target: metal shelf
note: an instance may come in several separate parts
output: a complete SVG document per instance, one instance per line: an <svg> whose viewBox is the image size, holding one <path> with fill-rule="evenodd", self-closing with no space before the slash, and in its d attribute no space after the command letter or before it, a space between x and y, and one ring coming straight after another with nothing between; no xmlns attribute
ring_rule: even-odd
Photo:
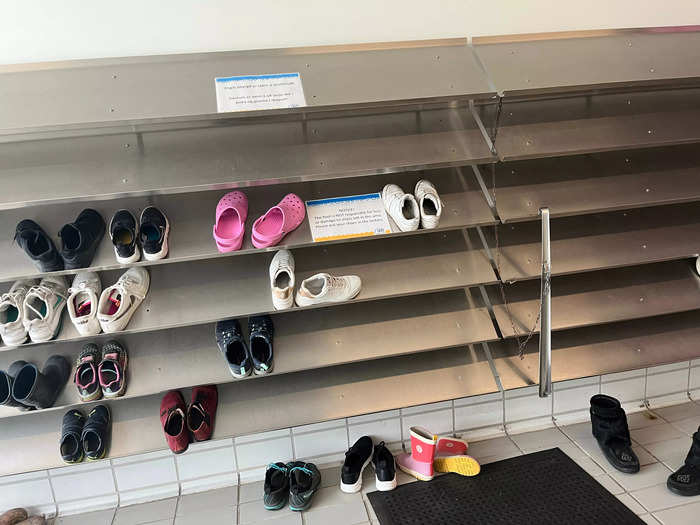
<svg viewBox="0 0 700 525"><path fill-rule="evenodd" d="M329 370L314 370L222 385L219 389L219 402L214 439L222 438L364 414L370 406L373 412L498 391L488 364L481 352L456 348L412 355L337 366ZM0 465L0 475L63 466L58 449L62 411L48 411L41 417L18 417L5 419L0 430L0 438L11 454L6 455ZM164 449L165 443L158 415L161 395L109 402L113 420L112 443L108 454L111 458ZM85 411L93 404L84 404Z"/></svg>
<svg viewBox="0 0 700 525"><path fill-rule="evenodd" d="M416 182L422 177L432 180L441 194L444 210L439 227L435 230L419 230L412 232L397 232L387 236L410 236L430 232L456 230L467 227L494 224L495 220L480 191L463 191L457 176L451 170L447 173L414 174L403 173L369 177L247 188L245 192L249 200L249 214L244 244L241 250L224 254L218 252L211 234L216 206L224 191L215 191L178 195L130 198L95 202L88 205L100 212L108 224L114 212L119 209L130 209L138 219L141 210L148 205L156 205L167 214L171 225L169 257L159 261L144 261L129 266L149 266L241 255L287 248L292 249L314 245L308 221L304 221L300 227L285 238L282 244L263 250L255 249L250 240L250 229L254 220L263 214L286 194L292 192L296 193L304 200L367 193L381 191L384 184L397 183L407 191L413 191ZM19 221L25 218L33 218L51 234L58 230L57 219L67 222L72 221L87 204L71 203L18 209L0 212L0 231L12 232ZM41 276L30 260L14 242L11 235L0 238L0 282ZM107 233L92 262L91 269L97 271L123 268L116 261L112 245ZM378 236L334 241L340 243L380 239ZM85 269L57 272L61 274L74 274ZM55 238L56 245L60 247L59 239Z"/></svg>

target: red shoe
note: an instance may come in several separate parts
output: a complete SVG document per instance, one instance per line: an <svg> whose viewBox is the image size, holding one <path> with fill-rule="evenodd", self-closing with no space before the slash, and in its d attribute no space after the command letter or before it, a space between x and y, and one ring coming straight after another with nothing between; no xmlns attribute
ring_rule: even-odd
<svg viewBox="0 0 700 525"><path fill-rule="evenodd" d="M185 416L186 406L183 397L179 391L172 390L166 393L161 402L160 415L161 424L165 434L167 444L172 451L177 454L181 453L187 450L189 443L189 435L187 426L185 423Z"/></svg>
<svg viewBox="0 0 700 525"><path fill-rule="evenodd" d="M196 442L208 440L212 437L218 401L218 393L216 385L195 386L192 390L192 400L187 412L187 422L189 429L193 435Z"/></svg>

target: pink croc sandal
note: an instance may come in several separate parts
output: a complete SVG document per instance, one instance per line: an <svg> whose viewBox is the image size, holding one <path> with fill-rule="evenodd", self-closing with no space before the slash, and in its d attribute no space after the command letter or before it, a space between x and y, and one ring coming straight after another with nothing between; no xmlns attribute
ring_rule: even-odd
<svg viewBox="0 0 700 525"><path fill-rule="evenodd" d="M226 194L220 200L216 209L216 220L213 230L213 234L218 250L223 253L239 250L242 246L245 228L245 223L248 213L248 201L246 195L239 191L235 191Z"/></svg>
<svg viewBox="0 0 700 525"><path fill-rule="evenodd" d="M297 228L303 221L305 217L305 207L303 201L296 195L290 193L283 198L278 205L269 209L266 214L258 218L254 223L252 229L252 243L257 248L263 248L275 245L279 243L285 235Z"/></svg>

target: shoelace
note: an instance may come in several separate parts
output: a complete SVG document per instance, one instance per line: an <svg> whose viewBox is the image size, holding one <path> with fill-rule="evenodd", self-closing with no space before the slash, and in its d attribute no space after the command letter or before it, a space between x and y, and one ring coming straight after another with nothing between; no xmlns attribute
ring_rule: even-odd
<svg viewBox="0 0 700 525"><path fill-rule="evenodd" d="M31 287L28 292L26 296L33 295L39 297L42 301L48 305L47 301L46 301L48 294L52 293L66 301L65 295L59 292L51 287L44 285L40 284ZM46 318L28 302L25 302L25 305L42 319Z"/></svg>
<svg viewBox="0 0 700 525"><path fill-rule="evenodd" d="M314 476L313 475L312 471L304 466L295 466L297 467L293 467L290 471L290 475L293 471L299 470L310 476Z"/></svg>
<svg viewBox="0 0 700 525"><path fill-rule="evenodd" d="M270 463L269 465L268 463L268 469L273 469L278 470L286 474L288 471L287 467L281 467L278 465L274 463Z"/></svg>
<svg viewBox="0 0 700 525"><path fill-rule="evenodd" d="M339 277L329 275L328 283L328 287L331 288L341 288L345 287L345 280Z"/></svg>
<svg viewBox="0 0 700 525"><path fill-rule="evenodd" d="M0 296L0 303L11 302L16 305L21 305L21 301L22 291L21 289L5 293Z"/></svg>
<svg viewBox="0 0 700 525"><path fill-rule="evenodd" d="M140 283L136 281L129 276L124 274L117 282L115 286L120 293L121 297L132 295L142 300L146 297L132 290L127 290L128 287L136 287L140 285Z"/></svg>

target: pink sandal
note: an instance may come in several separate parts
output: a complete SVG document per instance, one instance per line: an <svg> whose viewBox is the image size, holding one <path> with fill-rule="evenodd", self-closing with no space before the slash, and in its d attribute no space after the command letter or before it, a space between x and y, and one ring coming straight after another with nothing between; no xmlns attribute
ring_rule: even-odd
<svg viewBox="0 0 700 525"><path fill-rule="evenodd" d="M257 248L263 248L275 245L279 243L285 235L297 228L303 221L305 217L305 207L303 201L296 195L290 193L283 198L278 205L269 209L266 214L258 218L254 223L252 229L252 243Z"/></svg>
<svg viewBox="0 0 700 525"><path fill-rule="evenodd" d="M248 213L248 200L245 194L239 191L236 191L225 194L220 200L216 209L216 222L213 228L213 234L218 250L223 253L239 250L242 246L245 228L245 223Z"/></svg>

